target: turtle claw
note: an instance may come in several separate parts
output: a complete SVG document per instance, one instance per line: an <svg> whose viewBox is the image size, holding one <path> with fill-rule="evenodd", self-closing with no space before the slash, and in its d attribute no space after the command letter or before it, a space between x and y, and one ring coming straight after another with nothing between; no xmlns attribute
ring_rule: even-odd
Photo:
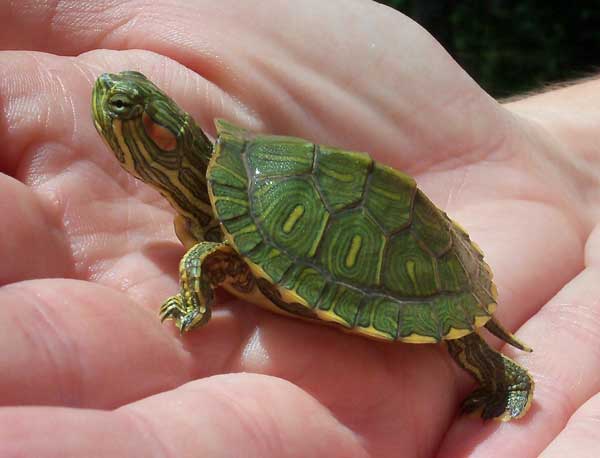
<svg viewBox="0 0 600 458"><path fill-rule="evenodd" d="M174 320L176 326L182 334L192 329L200 326L204 324L210 319L211 311L204 306L194 307L195 306L186 307L181 298L181 295L176 295L167 299L160 308L159 315L161 322L168 320Z"/></svg>
<svg viewBox="0 0 600 458"><path fill-rule="evenodd" d="M159 312L159 316L162 322L168 319L178 319L180 315L184 312L179 295L168 298L161 307Z"/></svg>
<svg viewBox="0 0 600 458"><path fill-rule="evenodd" d="M178 320L176 324L180 331L180 335L190 330L203 325L210 319L211 313L210 309L206 309L204 306L199 309L195 309L189 312Z"/></svg>
<svg viewBox="0 0 600 458"><path fill-rule="evenodd" d="M531 387L521 390L498 390L482 388L476 390L464 400L461 406L461 413L466 414L481 411L481 417L483 420L496 419L502 421L508 421L522 417L528 410L530 401Z"/></svg>
<svg viewBox="0 0 600 458"><path fill-rule="evenodd" d="M499 393L482 389L476 390L464 400L461 406L461 414L469 414L481 410L481 418L484 420L488 420L494 418L502 419L507 414L506 411L507 397Z"/></svg>

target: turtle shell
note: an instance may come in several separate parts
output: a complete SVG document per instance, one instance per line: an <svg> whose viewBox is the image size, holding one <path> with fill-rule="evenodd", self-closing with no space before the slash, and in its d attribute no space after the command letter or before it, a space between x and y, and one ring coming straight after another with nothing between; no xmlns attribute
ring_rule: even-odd
<svg viewBox="0 0 600 458"><path fill-rule="evenodd" d="M300 138L253 134L219 119L216 123L219 135L207 174L211 203L227 240L243 256L257 278L263 293L291 313L340 324L352 332L380 339L422 343L462 337L487 322L495 308L496 294L491 272L483 260L483 255L459 226L454 223L418 189L413 178L371 159L369 155L315 144Z"/></svg>

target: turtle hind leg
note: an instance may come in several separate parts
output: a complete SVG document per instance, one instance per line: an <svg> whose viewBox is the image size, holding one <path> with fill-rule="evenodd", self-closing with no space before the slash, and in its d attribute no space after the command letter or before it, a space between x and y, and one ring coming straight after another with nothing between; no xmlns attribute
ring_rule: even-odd
<svg viewBox="0 0 600 458"><path fill-rule="evenodd" d="M210 318L212 305L214 297L213 289L228 278L232 264L242 262L238 255L225 243L209 242L202 241L192 246L181 259L179 267L180 285L180 292L166 300L160 308L160 320L173 319L176 325L182 333L206 323Z"/></svg>
<svg viewBox="0 0 600 458"><path fill-rule="evenodd" d="M530 406L534 389L534 381L526 370L512 360L493 349L476 332L458 339L447 341L449 352L456 362L479 382L480 387L468 396L462 405L462 413L468 413L481 410L481 416L484 420L494 418L504 421L520 418L526 413Z"/></svg>

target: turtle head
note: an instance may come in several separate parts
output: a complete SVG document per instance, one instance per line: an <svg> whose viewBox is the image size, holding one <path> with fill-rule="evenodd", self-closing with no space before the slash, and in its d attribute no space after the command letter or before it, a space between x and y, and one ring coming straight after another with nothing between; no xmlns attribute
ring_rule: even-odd
<svg viewBox="0 0 600 458"><path fill-rule="evenodd" d="M132 70L114 74L104 73L97 78L92 92L92 116L96 128L124 169L137 178L154 187L169 200L173 207L193 225L205 226L213 218L206 188L206 171L212 151L211 143L189 114L180 109L177 104L141 73Z"/></svg>
<svg viewBox="0 0 600 458"><path fill-rule="evenodd" d="M165 168L169 171L177 170L187 153L209 160L211 147L209 141L188 114L183 111L153 83L142 74L134 71L125 71L117 74L106 73L99 76L94 86L92 98L92 109L95 127L107 143L123 167L139 179L154 184L152 168ZM193 151L199 146L204 146L201 151Z"/></svg>

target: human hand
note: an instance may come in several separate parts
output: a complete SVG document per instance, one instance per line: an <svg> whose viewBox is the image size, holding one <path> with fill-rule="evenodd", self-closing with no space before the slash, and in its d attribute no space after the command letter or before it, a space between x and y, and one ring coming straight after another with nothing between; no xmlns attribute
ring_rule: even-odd
<svg viewBox="0 0 600 458"><path fill-rule="evenodd" d="M3 53L0 87L2 96L1 217L0 334L4 351L0 367L0 456L20 453L26 456L443 456L536 456L550 444L546 456L594 452L593 445L580 439L597 414L599 326L596 318L600 285L593 254L598 216L598 174L591 168L600 158L592 130L597 114L588 96L570 92L538 97L502 107L485 95L423 30L399 14L373 3L360 1L245 2L226 1L64 2L45 7L24 1L0 7L5 28L0 37ZM92 80L101 72L140 69L173 97L211 134L213 117L222 117L255 130L301 136L323 143L370 152L373 157L415 176L423 190L471 233L494 270L500 294L498 317L535 351L531 355L502 350L529 369L537 382L533 407L525 419L506 425L456 415L460 400L472 389L470 380L454 364L441 345L386 345L278 316L225 297L208 325L181 338L172 327L158 324L157 306L177 289L176 266L183 251L172 233L172 212L162 197L124 173L94 131L89 109Z"/></svg>

